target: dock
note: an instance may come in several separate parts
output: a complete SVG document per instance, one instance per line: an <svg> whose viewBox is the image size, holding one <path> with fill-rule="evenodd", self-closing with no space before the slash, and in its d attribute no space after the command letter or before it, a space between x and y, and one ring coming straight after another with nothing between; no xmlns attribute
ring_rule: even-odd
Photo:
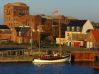
<svg viewBox="0 0 99 74"><path fill-rule="evenodd" d="M28 56L19 56L15 57L0 57L0 61L1 63L12 62L31 62L33 58Z"/></svg>
<svg viewBox="0 0 99 74"><path fill-rule="evenodd" d="M13 51L13 49L9 50L4 50L0 51L0 62L30 62L34 59L33 58L39 55L38 51L40 50L37 48L35 48L31 50L24 48L26 49L24 49L16 50L15 47ZM90 49L82 48L76 48L62 47L62 53L65 54L70 53L71 55L71 61L75 61L73 62L80 61L95 61L96 58L99 57L99 50ZM49 50L54 52L58 52L59 50L59 48L41 48L42 55L43 54L47 54L45 53ZM16 48L18 49L18 47Z"/></svg>

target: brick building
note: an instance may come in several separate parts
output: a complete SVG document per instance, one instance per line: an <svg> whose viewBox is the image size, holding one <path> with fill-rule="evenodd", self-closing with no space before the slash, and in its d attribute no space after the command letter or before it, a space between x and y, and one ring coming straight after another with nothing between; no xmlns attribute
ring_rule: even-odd
<svg viewBox="0 0 99 74"><path fill-rule="evenodd" d="M4 24L10 27L11 28L21 26L29 26L33 28L34 29L36 29L38 25L41 25L41 17L37 15L34 16L29 14L29 6L26 5L26 4L19 2L15 2L17 3L9 3L5 5L4 6Z"/></svg>
<svg viewBox="0 0 99 74"><path fill-rule="evenodd" d="M8 41L12 39L12 35L11 31L8 26L4 25L0 25L0 43Z"/></svg>
<svg viewBox="0 0 99 74"><path fill-rule="evenodd" d="M72 19L69 18L64 16L65 15L57 15L53 16L55 15L51 16L42 15L42 24L44 25L44 29L48 35L53 35L51 36L58 37L59 35L59 25L60 23L61 31L61 36L64 37L66 36L64 36L65 34L66 26L68 25L65 25L71 21L72 20L76 20L74 18Z"/></svg>
<svg viewBox="0 0 99 74"><path fill-rule="evenodd" d="M68 25L65 25L71 21L69 20L74 20L76 19L71 19L62 15L59 15L55 16L57 15L50 16L42 15L44 16L40 15L30 15L29 12L29 6L26 5L26 4L19 2L15 2L17 3L9 3L5 5L4 6L4 24L8 26L11 30L11 31L16 33L16 34L15 36L12 32L12 38L13 38L12 40L16 41L19 41L20 44L20 41L19 39L17 40L17 36L18 36L16 32L17 32L19 31L15 31L15 27L19 27L20 29L20 26L24 26L22 27L26 26L30 27L31 31L35 30L36 32L34 33L37 33L37 29L43 30L44 34L43 32L43 36L40 37L43 37L43 39L47 37L50 39L48 40L54 40L52 39L56 40L54 39L59 36L59 23L61 27L61 37L66 37L64 36L65 34L66 26ZM38 37L35 37L35 34L33 34L34 40L37 40ZM29 41L31 40L22 40L21 42L23 41L24 42ZM22 37L22 39L24 38L25 39L25 37ZM40 34L42 35L42 33ZM25 36L24 34L23 36ZM38 36L37 34L36 36Z"/></svg>
<svg viewBox="0 0 99 74"><path fill-rule="evenodd" d="M4 23L7 27L8 26L12 33L11 37L12 37L11 41L12 40L19 43L25 42L29 42L31 40L29 40L31 35L29 33L29 37L27 38L26 34L28 32L32 31L33 29L36 30L39 28L40 30L42 28L41 23L42 25L41 21L42 22L41 16L37 15L30 15L29 12L29 6L26 5L26 4L19 2L15 2L17 3L9 3L5 5L4 6ZM17 29L20 30L20 26L22 28L22 32L20 32L24 34L24 36L23 34L21 38L18 34L19 34L19 30L18 32ZM37 40L38 37L36 37L35 36L35 34L33 34L33 38L34 36L36 38L33 40ZM29 27L30 30L25 31L27 30L26 29L25 26L26 28L26 26ZM27 31L26 32L25 34L24 32ZM34 32L36 33L38 32ZM37 34L36 35L37 36Z"/></svg>

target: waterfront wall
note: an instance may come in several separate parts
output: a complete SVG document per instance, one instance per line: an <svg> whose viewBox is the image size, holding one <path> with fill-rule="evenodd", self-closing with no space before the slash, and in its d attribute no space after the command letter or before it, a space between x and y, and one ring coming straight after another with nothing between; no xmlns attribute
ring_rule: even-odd
<svg viewBox="0 0 99 74"><path fill-rule="evenodd" d="M99 52L95 51L96 52L86 51L82 51L84 52L78 51L75 51L71 52L71 57L73 61L95 61L96 57L99 57Z"/></svg>

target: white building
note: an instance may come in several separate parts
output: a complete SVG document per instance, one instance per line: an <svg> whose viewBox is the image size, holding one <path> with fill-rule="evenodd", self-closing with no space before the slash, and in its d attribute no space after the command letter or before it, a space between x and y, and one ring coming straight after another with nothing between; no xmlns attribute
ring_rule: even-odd
<svg viewBox="0 0 99 74"><path fill-rule="evenodd" d="M79 47L84 45L84 40L86 37L87 31L91 29L95 29L93 27L92 21L91 23L89 20L72 20L72 22L71 20L69 24L67 24L67 25L65 33L65 38L64 39L66 40L60 40L63 41L62 44L66 44L68 46L77 47L78 46Z"/></svg>

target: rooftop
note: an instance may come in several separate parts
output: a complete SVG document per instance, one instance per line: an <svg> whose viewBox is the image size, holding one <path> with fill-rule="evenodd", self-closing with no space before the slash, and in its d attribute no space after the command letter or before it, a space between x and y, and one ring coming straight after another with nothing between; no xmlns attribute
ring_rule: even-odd
<svg viewBox="0 0 99 74"><path fill-rule="evenodd" d="M9 29L9 27L5 25L0 25L0 29Z"/></svg>
<svg viewBox="0 0 99 74"><path fill-rule="evenodd" d="M20 6L27 6L25 3L21 2L17 2L13 3L9 3L4 6L9 5Z"/></svg>
<svg viewBox="0 0 99 74"><path fill-rule="evenodd" d="M20 48L16 47L12 48L9 47L5 48L7 47L1 48L0 46L0 51L9 50L23 50L25 48Z"/></svg>
<svg viewBox="0 0 99 74"><path fill-rule="evenodd" d="M88 20L74 20L70 21L71 22L67 25L72 26L83 26L86 22Z"/></svg>
<svg viewBox="0 0 99 74"><path fill-rule="evenodd" d="M97 30L93 30L91 31L96 41L99 41L99 29L95 29Z"/></svg>
<svg viewBox="0 0 99 74"><path fill-rule="evenodd" d="M22 50L27 49L27 47L23 45L0 45L0 51L11 50Z"/></svg>

